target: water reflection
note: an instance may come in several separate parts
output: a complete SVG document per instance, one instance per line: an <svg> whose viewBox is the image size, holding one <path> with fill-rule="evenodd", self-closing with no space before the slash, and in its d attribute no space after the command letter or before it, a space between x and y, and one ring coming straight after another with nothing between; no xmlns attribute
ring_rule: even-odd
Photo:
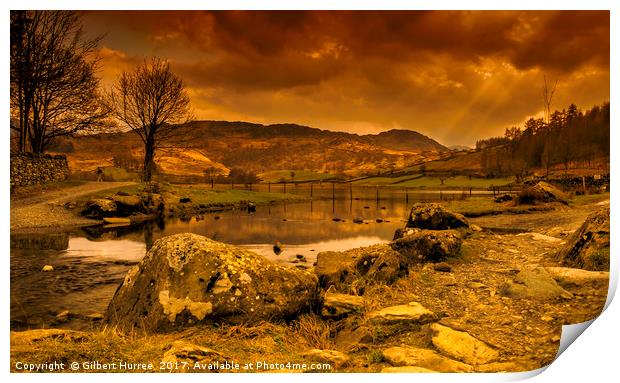
<svg viewBox="0 0 620 383"><path fill-rule="evenodd" d="M301 203L257 207L257 212L236 211L208 214L201 220L192 219L188 221L173 220L146 223L136 227L93 227L56 234L11 235L11 327L15 329L48 326L80 328L86 322L74 321L59 324L54 317L65 309L78 316L98 312L104 312L108 303L129 267L138 262L157 239L171 234L189 232L200 234L219 241L243 246L277 262L294 266L290 263L299 253L307 260L304 265L311 266L319 252L332 250L337 251L389 241L397 227L402 227L408 211L407 202L402 198L377 201L345 198L317 200ZM277 240L281 243L282 251L278 256L273 253L273 245ZM43 266L48 264L54 267L54 272L41 272ZM354 217L365 220L362 224L353 223Z"/></svg>

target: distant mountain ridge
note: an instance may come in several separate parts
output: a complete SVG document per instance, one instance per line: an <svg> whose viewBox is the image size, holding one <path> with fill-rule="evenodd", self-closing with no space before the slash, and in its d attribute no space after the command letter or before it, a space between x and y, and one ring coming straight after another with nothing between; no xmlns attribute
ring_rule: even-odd
<svg viewBox="0 0 620 383"><path fill-rule="evenodd" d="M374 134L360 135L352 133L331 131L295 124L275 124L265 125L240 121L219 121L210 120L189 122L180 126L181 136L187 138L180 147L160 152L155 161L165 173L178 174L203 174L206 168L216 168L225 173L232 168L241 168L258 172L289 169L353 175L381 173L422 161L435 159L450 150L433 139L414 131L397 129ZM142 155L142 146L137 135L131 132L102 134L72 138L57 145L57 152L66 152L71 167L82 169L119 163L118 159L130 157L139 162ZM61 150L69 145L73 150Z"/></svg>

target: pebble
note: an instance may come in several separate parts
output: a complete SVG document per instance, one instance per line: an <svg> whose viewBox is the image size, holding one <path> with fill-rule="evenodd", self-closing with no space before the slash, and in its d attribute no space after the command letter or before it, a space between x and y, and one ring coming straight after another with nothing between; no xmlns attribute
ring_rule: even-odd
<svg viewBox="0 0 620 383"><path fill-rule="evenodd" d="M49 272L54 271L54 269L52 265L45 265L42 269L43 272Z"/></svg>

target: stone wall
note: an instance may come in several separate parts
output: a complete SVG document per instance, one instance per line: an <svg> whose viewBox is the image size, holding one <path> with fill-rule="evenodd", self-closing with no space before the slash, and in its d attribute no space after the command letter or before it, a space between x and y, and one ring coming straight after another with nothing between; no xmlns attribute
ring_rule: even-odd
<svg viewBox="0 0 620 383"><path fill-rule="evenodd" d="M27 153L23 154L11 154L11 161L10 184L12 190L19 187L42 184L57 181L66 180L69 174L67 159L64 155L38 155Z"/></svg>

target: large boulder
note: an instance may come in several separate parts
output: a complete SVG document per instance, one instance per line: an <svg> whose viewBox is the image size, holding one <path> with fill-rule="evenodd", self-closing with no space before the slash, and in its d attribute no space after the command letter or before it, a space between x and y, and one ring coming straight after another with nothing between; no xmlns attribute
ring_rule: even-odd
<svg viewBox="0 0 620 383"><path fill-rule="evenodd" d="M405 228L415 228L433 230L445 230L459 228L468 228L469 224L466 218L461 214L452 212L446 209L442 205L435 203L415 203L412 208Z"/></svg>
<svg viewBox="0 0 620 383"><path fill-rule="evenodd" d="M439 262L445 260L446 258L459 256L462 242L459 232L452 230L428 230L408 229L407 233L401 238L397 239L390 243L391 248L400 253L405 259L408 264L424 262Z"/></svg>
<svg viewBox="0 0 620 383"><path fill-rule="evenodd" d="M574 232L567 240L565 245L559 252L557 256L563 265L598 271L604 271L609 270L610 254L610 210L608 206L591 214L577 231Z"/></svg>
<svg viewBox="0 0 620 383"><path fill-rule="evenodd" d="M403 261L402 256L387 245L382 244L361 248L356 248L341 252L322 252L317 255L317 259L316 266L314 270L318 276L320 285L325 288L332 286L346 290L345 286L349 285L357 279L362 278L369 280L392 283L402 276L408 274L407 264Z"/></svg>
<svg viewBox="0 0 620 383"><path fill-rule="evenodd" d="M559 202L564 204L568 204L568 196L563 192L554 186L544 181L540 181L535 185L529 187L521 191L517 199L519 204L532 204L538 202Z"/></svg>
<svg viewBox="0 0 620 383"><path fill-rule="evenodd" d="M319 293L317 276L309 272L277 265L255 253L241 248L214 241L196 234L178 234L158 240L138 265L130 269L111 301L106 314L106 322L127 330L138 328L148 332L173 330L202 323L224 322L229 323L255 323L266 320L290 319L317 306Z"/></svg>

